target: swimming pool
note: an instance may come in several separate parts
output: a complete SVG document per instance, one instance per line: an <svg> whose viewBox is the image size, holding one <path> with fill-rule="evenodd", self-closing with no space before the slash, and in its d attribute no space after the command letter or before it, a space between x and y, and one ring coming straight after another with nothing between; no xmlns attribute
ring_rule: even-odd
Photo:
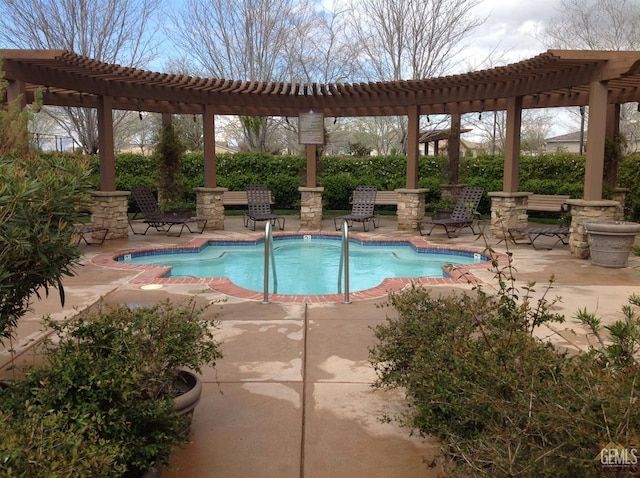
<svg viewBox="0 0 640 478"><path fill-rule="evenodd" d="M209 241L201 248L154 250L128 254L117 258L118 261L133 264L170 266L172 270L164 277L226 277L238 286L254 291L264 291L264 240L235 242ZM473 264L487 261L486 257L481 254L472 252L417 248L409 242L358 241L351 238L349 242L349 290L355 292L375 287L388 278L446 277L442 266ZM300 295L342 294L345 280L340 276L341 238L333 236L302 235L296 236L274 237L273 244L275 271L270 267L269 274L269 293Z"/></svg>

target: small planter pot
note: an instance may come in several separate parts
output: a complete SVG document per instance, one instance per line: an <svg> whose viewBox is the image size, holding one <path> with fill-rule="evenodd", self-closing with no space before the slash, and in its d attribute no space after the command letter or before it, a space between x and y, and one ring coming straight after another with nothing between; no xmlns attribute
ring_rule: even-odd
<svg viewBox="0 0 640 478"><path fill-rule="evenodd" d="M595 223L586 223L585 228L587 232L592 264L603 267L612 268L619 268L626 267L629 255L636 236L640 231L640 224L631 222L599 222Z"/></svg>

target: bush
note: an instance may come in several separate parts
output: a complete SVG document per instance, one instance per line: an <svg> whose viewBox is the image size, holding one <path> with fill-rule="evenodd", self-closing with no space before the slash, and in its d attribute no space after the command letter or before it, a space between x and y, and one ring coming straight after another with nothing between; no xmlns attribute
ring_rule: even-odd
<svg viewBox="0 0 640 478"><path fill-rule="evenodd" d="M30 372L25 379L13 382L8 388L0 389L0 412L7 427L13 431L0 449L0 470L13 470L19 476L34 476L27 470L43 468L42 476L56 476L45 472L59 466L66 468L78 459L78 454L87 454L87 467L112 462L112 470L126 471L126 476L138 476L147 470L158 460L166 462L173 446L184 442L185 417L173 413L174 385L180 367L187 367L200 373L203 365L213 365L221 356L219 343L214 339L212 331L217 321L201 319L204 309L195 308L193 301L174 306L168 301L153 306L130 309L123 305L110 310L102 303L96 312L79 316L66 323L47 322L60 339L57 344L50 344L45 353L46 364ZM47 430L22 437L15 435L35 423L49 423ZM58 464L51 461L58 455L45 452L50 448L69 451L66 460L62 455ZM83 476L73 473L58 476ZM109 476L122 476L119 472Z"/></svg>
<svg viewBox="0 0 640 478"><path fill-rule="evenodd" d="M390 296L386 306L395 308L398 316L375 328L376 343L370 350L370 359L378 374L375 388L404 389L408 401L404 414L394 419L423 436L434 436L440 439L445 470L449 476L534 477L580 477L600 476L603 470L596 466L598 454L612 443L627 447L637 446L640 412L635 403L640 369L635 359L640 337L640 320L627 308L624 320L608 328L613 338L613 345L580 353L569 354L537 338L533 332L543 324L563 321L563 317L550 312L553 302L546 299L552 280L539 299L534 301L534 284L526 284L522 296L515 286L509 267L500 270L494 260L499 291L490 295L479 287L470 293L433 296L430 291L416 287ZM600 332L599 322L582 310L576 315L580 321L591 326L594 333Z"/></svg>
<svg viewBox="0 0 640 478"><path fill-rule="evenodd" d="M79 262L81 251L73 240L75 222L80 222L82 209L89 206L89 187L85 163L67 155L51 155L43 157L33 155L18 158L8 156L0 157L0 174L3 179L0 188L0 338L9 338L17 322L29 309L31 296L48 292L56 287L64 304L63 278L73 275L73 269Z"/></svg>

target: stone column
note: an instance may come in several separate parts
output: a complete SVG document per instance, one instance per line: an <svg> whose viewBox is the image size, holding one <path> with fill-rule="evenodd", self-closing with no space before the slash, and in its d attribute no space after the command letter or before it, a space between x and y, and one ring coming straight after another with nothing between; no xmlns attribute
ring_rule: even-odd
<svg viewBox="0 0 640 478"><path fill-rule="evenodd" d="M218 187L212 188L202 187L198 187L193 189L196 193L196 216L200 218L207 219L206 230L224 230L224 218L225 216L223 200L223 193L229 188Z"/></svg>
<svg viewBox="0 0 640 478"><path fill-rule="evenodd" d="M444 200L448 200L455 204L463 188L467 186L466 184L442 184L441 187L441 198Z"/></svg>
<svg viewBox="0 0 640 478"><path fill-rule="evenodd" d="M300 229L316 230L320 230L322 226L322 216L323 212L322 201L322 195L325 187L299 187L298 189L301 195L300 218Z"/></svg>
<svg viewBox="0 0 640 478"><path fill-rule="evenodd" d="M128 220L128 201L129 191L93 191L91 194L92 198L91 215L91 221L94 226L109 228L106 239L127 238L129 225Z"/></svg>
<svg viewBox="0 0 640 478"><path fill-rule="evenodd" d="M424 218L425 212L425 197L428 190L423 188L417 189L405 189L402 188L393 190L397 193L397 229L400 231L418 231L417 223Z"/></svg>
<svg viewBox="0 0 640 478"><path fill-rule="evenodd" d="M491 199L491 214L490 235L495 238L504 239L508 239L508 229L519 227L526 227L528 222L527 207L527 199L533 193L527 192L489 192L488 194Z"/></svg>
<svg viewBox="0 0 640 478"><path fill-rule="evenodd" d="M631 191L627 188L615 188L613 191L613 200L618 202L620 204L619 217L618 221L624 220L625 216L626 200L626 196Z"/></svg>
<svg viewBox="0 0 640 478"><path fill-rule="evenodd" d="M622 219L620 216L620 203L612 200L595 200L569 199L568 203L571 209L571 221L569 241L570 252L572 256L582 259L588 259L590 256L587 234L584 223L606 221L618 221Z"/></svg>

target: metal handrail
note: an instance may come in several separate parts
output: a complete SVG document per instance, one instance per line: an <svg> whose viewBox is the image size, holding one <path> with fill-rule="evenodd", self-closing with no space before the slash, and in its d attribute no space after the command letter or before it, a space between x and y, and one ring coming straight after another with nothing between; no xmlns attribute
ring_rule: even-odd
<svg viewBox="0 0 640 478"><path fill-rule="evenodd" d="M277 293L277 277L275 263L275 257L273 247L273 243L272 226L270 221L266 221L265 230L265 234L264 267L264 294L262 303L266 304L269 303L269 294L268 290L269 282L269 262L271 262L272 270L273 271L274 293Z"/></svg>
<svg viewBox="0 0 640 478"><path fill-rule="evenodd" d="M338 282L338 293L341 293L341 282L343 274L343 268L344 270L344 274L345 290L343 303L347 304L350 303L349 296L349 249L348 226L347 221L343 221L342 230L341 252L339 265Z"/></svg>

